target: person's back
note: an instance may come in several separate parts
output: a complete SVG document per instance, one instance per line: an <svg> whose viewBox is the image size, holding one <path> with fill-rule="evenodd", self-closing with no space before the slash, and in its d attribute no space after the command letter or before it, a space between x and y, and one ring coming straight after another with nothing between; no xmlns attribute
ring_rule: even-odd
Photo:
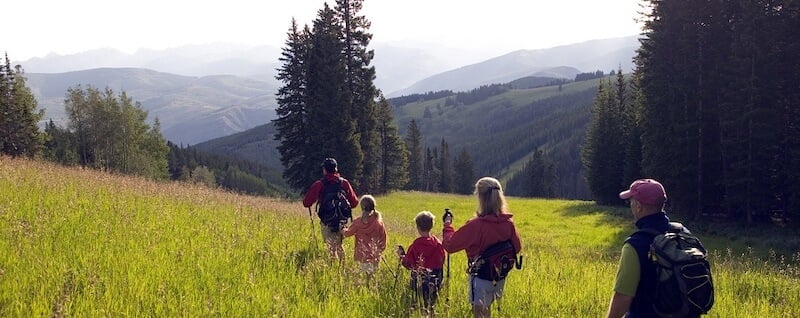
<svg viewBox="0 0 800 318"><path fill-rule="evenodd" d="M478 180L475 185L475 192L479 206L475 216L457 230L453 229L452 222L445 220L443 230L443 246L448 253L454 253L464 249L471 263L489 247L499 242L510 241L515 255L521 252L521 240L512 219L512 214L508 213L508 209L501 185L497 179L489 177L485 177ZM484 279L475 275L470 275L470 290L469 295L473 313L475 317L491 317L491 303L502 297L506 279L492 280Z"/></svg>
<svg viewBox="0 0 800 318"><path fill-rule="evenodd" d="M417 296L421 297L425 311L432 314L434 306L438 297L438 291L441 286L443 278L443 270L446 254L441 242L438 238L430 234L434 221L434 215L428 211L422 211L414 218L419 235L409 247L407 251L403 251L402 248L398 250L398 254L401 258L401 264L406 268L411 270L410 288L412 288Z"/></svg>
<svg viewBox="0 0 800 318"><path fill-rule="evenodd" d="M672 235L685 236L695 239L687 228L678 223L671 223L663 209L667 197L663 186L654 179L640 179L633 182L629 189L620 193L620 198L628 201L638 230L629 236L623 244L612 298L608 310L607 317L611 318L628 317L659 317L654 306L664 300L668 303L681 303L682 299L664 298L655 291L660 290L658 269L652 258L662 256L652 254L660 250L654 250L654 238L663 238L668 231ZM710 303L705 304L707 310L713 302L713 286L710 279L710 271L706 281L709 285L703 292L711 292ZM703 249L699 255L701 262L705 262L705 250L697 239L696 244ZM675 297L684 297L680 293L686 291L680 291L671 294ZM686 254L682 249L678 254ZM708 266L703 269L708 271Z"/></svg>
<svg viewBox="0 0 800 318"><path fill-rule="evenodd" d="M386 247L386 232L382 217L379 211L375 210L376 202L374 198L370 195L363 195L360 201L362 209L362 215L356 218L351 225L343 230L343 237L355 236L354 253L354 261L361 263L362 270L371 276L377 268L382 253Z"/></svg>
<svg viewBox="0 0 800 318"><path fill-rule="evenodd" d="M328 184L334 183L344 194L346 202L351 208L355 208L358 204L358 199L353 189L348 180L339 175L336 159L330 158L326 158L321 165L323 177L319 180L315 181L309 188L304 197L303 206L309 208L317 202L319 210L323 193ZM325 242L332 257L343 261L343 252L342 241L343 237L341 231L347 220L341 217L339 217L334 220L326 216L320 215L322 211L318 210L317 213L320 218L320 230L322 237Z"/></svg>

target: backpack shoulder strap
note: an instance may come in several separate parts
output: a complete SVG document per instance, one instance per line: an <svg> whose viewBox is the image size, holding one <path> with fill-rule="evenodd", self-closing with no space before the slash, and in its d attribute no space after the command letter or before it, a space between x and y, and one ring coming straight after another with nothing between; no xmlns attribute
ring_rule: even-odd
<svg viewBox="0 0 800 318"><path fill-rule="evenodd" d="M642 228L644 229L640 229L635 233L646 233L655 236L666 233L661 231L660 231L650 228Z"/></svg>
<svg viewBox="0 0 800 318"><path fill-rule="evenodd" d="M643 237L645 237L649 240L658 235L664 234L665 232L660 231L650 228L643 228L638 230L625 239L624 243L629 243L634 237L635 236L639 236L640 240L645 238Z"/></svg>

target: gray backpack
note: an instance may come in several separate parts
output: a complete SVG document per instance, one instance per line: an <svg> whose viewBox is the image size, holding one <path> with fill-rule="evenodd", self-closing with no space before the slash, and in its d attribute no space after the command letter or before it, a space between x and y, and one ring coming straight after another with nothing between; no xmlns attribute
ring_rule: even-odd
<svg viewBox="0 0 800 318"><path fill-rule="evenodd" d="M655 312L661 317L696 317L709 311L714 304L714 289L712 276L706 250L698 238L684 229L680 223L670 223L674 227L666 232L661 232L651 229L643 229L639 231L654 235L648 257L654 264L657 280L655 289L651 295Z"/></svg>

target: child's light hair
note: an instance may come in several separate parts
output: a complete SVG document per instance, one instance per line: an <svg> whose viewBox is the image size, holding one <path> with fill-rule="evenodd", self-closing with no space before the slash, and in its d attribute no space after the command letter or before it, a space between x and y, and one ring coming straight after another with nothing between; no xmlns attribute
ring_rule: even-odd
<svg viewBox="0 0 800 318"><path fill-rule="evenodd" d="M421 211L416 215L414 219L418 230L423 231L430 231L433 227L435 216L431 212L427 211Z"/></svg>
<svg viewBox="0 0 800 318"><path fill-rule="evenodd" d="M360 199L359 205L360 205L363 211L370 211L375 210L376 201L374 197L368 194L366 195L362 195Z"/></svg>
<svg viewBox="0 0 800 318"><path fill-rule="evenodd" d="M382 218L379 212L375 209L376 205L376 199L371 195L366 194L368 195L362 195L360 199L359 205L361 206L362 212L366 212L366 215L377 214L378 218Z"/></svg>

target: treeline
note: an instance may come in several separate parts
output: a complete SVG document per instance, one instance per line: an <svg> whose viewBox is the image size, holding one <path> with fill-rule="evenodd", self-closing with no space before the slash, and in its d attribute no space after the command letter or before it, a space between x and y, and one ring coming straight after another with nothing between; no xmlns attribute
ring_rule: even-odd
<svg viewBox="0 0 800 318"><path fill-rule="evenodd" d="M192 147L184 147L168 142L169 152L167 156L168 167L170 179L204 184L210 187L220 187L242 193L257 195L266 195L276 197L288 195L278 187L268 182L277 172L262 165L251 161L217 154L211 154L200 151Z"/></svg>
<svg viewBox="0 0 800 318"><path fill-rule="evenodd" d="M513 87L509 84L493 84L489 85L484 85L466 92L457 92L454 97L445 99L445 106L466 105L473 104L487 99L491 97L505 93Z"/></svg>
<svg viewBox="0 0 800 318"><path fill-rule="evenodd" d="M411 119L404 142L409 152L408 163L408 180L403 189L431 192L456 193L466 194L471 193L476 176L472 160L466 149L462 148L456 156L452 156L447 141L442 139L439 147L429 147L424 144L424 138L416 121Z"/></svg>
<svg viewBox="0 0 800 318"><path fill-rule="evenodd" d="M508 83L512 89L530 89L540 87L559 85L559 86L571 82L570 80L561 78L544 77L528 76L513 81Z"/></svg>
<svg viewBox="0 0 800 318"><path fill-rule="evenodd" d="M389 104L395 107L400 107L410 103L428 101L442 98L452 96L453 92L450 90L444 90L435 92L431 91L423 94L412 94L388 99Z"/></svg>
<svg viewBox="0 0 800 318"><path fill-rule="evenodd" d="M507 182L506 190L509 195L525 197L545 197L543 198L555 197L558 192L558 178L555 163L546 156L543 150L538 150L533 153L531 158L524 164L522 169Z"/></svg>
<svg viewBox="0 0 800 318"><path fill-rule="evenodd" d="M600 135L622 134L616 144L606 145L598 141L589 143L587 152L601 160L632 163L614 167L588 163L587 170L610 169L615 173L593 172L607 188L593 186L592 191L601 202L614 203L610 194L626 187L635 176L655 177L666 185L671 209L690 218L723 217L749 224L777 219L782 223L800 217L800 106L800 45L800 36L796 31L800 23L800 2L748 1L719 1L673 2L648 0L652 11L644 17L645 24L641 47L637 54L632 87L637 89L626 97L621 105L612 85L605 85L595 104L595 119L599 122L613 122L615 118L623 118L623 126L597 124L590 139L600 139Z"/></svg>
<svg viewBox="0 0 800 318"><path fill-rule="evenodd" d="M591 80L594 79L603 78L605 75L604 71L598 70L594 72L592 72L580 73L576 74L574 81L576 82L581 81Z"/></svg>
<svg viewBox="0 0 800 318"><path fill-rule="evenodd" d="M177 180L201 183L211 187L220 187L243 193L281 196L286 194L277 185L269 183L267 179L280 179L276 172L251 162L219 155L209 155L191 148L183 148L166 142L160 132L160 127L157 117L152 125L147 123L147 112L124 92L116 93L108 88L101 90L91 86L69 88L65 97L66 122L58 125L51 119L45 126L44 132L36 125L43 115L43 111L36 111L37 102L29 89L21 66L11 67L9 59L6 55L4 64L0 65L0 138L0 153L12 156L23 156L42 159L70 166L78 166L118 173L141 176L157 180Z"/></svg>
<svg viewBox="0 0 800 318"><path fill-rule="evenodd" d="M117 95L109 87L102 91L89 85L86 89L78 86L68 89L65 100L65 108L68 118L67 127L58 127L52 120L46 125L45 132L49 138L45 144L44 158L66 165L75 165L108 171L138 175L155 179L166 179L167 164L166 159L167 149L165 140L161 134L157 118L153 127L146 123L147 113L123 91Z"/></svg>

